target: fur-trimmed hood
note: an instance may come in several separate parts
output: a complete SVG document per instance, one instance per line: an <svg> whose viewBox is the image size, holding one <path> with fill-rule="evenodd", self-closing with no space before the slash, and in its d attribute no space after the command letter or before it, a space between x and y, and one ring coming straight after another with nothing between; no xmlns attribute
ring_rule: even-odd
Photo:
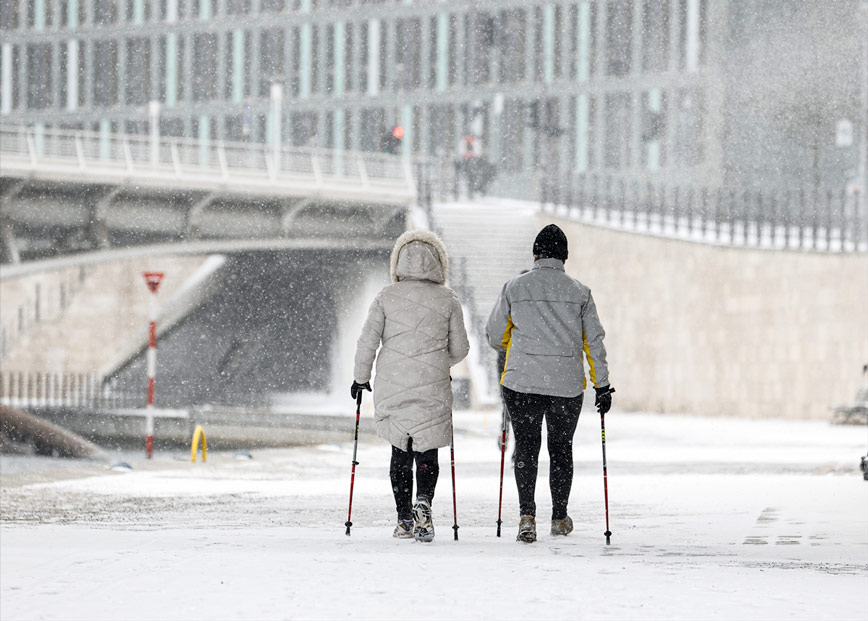
<svg viewBox="0 0 868 621"><path fill-rule="evenodd" d="M441 239L431 231L423 230L412 230L404 233L397 239L390 257L390 274L392 283L405 279L428 280L444 285L447 280L449 273L449 261L445 245ZM403 248L409 245L408 249L402 253Z"/></svg>

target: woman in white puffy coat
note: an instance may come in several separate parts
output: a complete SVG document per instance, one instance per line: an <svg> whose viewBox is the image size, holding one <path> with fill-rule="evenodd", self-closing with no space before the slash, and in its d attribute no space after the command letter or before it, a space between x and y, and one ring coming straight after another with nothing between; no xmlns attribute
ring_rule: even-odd
<svg viewBox="0 0 868 621"><path fill-rule="evenodd" d="M374 402L377 434L393 444L390 474L398 515L394 537L431 541L434 533L430 509L439 472L437 449L450 445L452 436L452 395L450 369L467 355L469 347L460 304L454 292L444 285L448 275L448 257L443 242L431 232L416 230L403 233L396 242L391 255L391 284L381 290L372 304L357 344L352 395L354 400L361 389L369 389L373 363L376 357L376 378L374 384ZM414 460L416 464L417 503L412 503Z"/></svg>

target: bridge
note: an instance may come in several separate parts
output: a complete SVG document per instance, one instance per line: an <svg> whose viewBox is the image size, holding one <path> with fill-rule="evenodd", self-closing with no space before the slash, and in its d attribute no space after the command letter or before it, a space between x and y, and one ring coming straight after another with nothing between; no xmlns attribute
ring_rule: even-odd
<svg viewBox="0 0 868 621"><path fill-rule="evenodd" d="M96 426L102 434L127 436L127 427L137 428L146 341L141 270L147 266L168 270L159 311L158 407L170 408L157 427L184 411L179 420L209 421L210 426L237 423L240 405L265 440L286 424L298 429L327 425L332 392L352 381L352 350L372 292L387 281L387 260L395 238L407 228L409 211L418 203L413 162L394 155L236 143L211 143L156 136L109 135L9 126L0 128L0 194L2 222L3 321L0 330L0 392L5 403L33 409L48 403L45 416L61 416L72 405L79 418L59 422L80 431ZM319 410L319 422L291 417ZM100 403L86 401L99 394Z"/></svg>
<svg viewBox="0 0 868 621"><path fill-rule="evenodd" d="M4 264L56 254L121 246L202 240L243 240L332 239L392 240L405 228L406 210L416 203L417 192L411 162L395 155L272 146L249 143L204 142L167 137L43 130L20 126L0 126L0 200L2 204L2 257Z"/></svg>

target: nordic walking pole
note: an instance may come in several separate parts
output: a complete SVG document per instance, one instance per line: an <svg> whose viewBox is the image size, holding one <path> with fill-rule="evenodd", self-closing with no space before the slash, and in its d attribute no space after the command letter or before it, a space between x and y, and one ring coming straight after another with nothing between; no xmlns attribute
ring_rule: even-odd
<svg viewBox="0 0 868 621"><path fill-rule="evenodd" d="M505 410L504 409L502 420L501 456L500 481L497 529L497 537L501 537L501 529L502 521L501 517L502 513L502 495L503 491L504 469L505 457L506 439L508 427L508 418Z"/></svg>
<svg viewBox="0 0 868 621"><path fill-rule="evenodd" d="M457 521L457 505L455 485L455 472L454 449L454 434L450 446L451 472L452 476L453 498L454 523L453 527L454 535L454 540L458 541L458 531L459 527Z"/></svg>
<svg viewBox="0 0 868 621"><path fill-rule="evenodd" d="M362 391L360 387L357 397L357 406L355 422L354 445L352 464L352 469L350 490L349 501L348 518L345 524L346 528L346 535L350 537L352 523L351 518L353 491L356 464L358 466L357 457L357 451L359 432L359 427L360 411L362 399Z"/></svg>
<svg viewBox="0 0 868 621"><path fill-rule="evenodd" d="M603 466L604 494L606 522L606 532L604 533L606 537L606 544L609 545L610 543L611 532L609 528L608 492L607 491L607 463L606 465L605 432L604 415L602 412L601 415L602 452Z"/></svg>

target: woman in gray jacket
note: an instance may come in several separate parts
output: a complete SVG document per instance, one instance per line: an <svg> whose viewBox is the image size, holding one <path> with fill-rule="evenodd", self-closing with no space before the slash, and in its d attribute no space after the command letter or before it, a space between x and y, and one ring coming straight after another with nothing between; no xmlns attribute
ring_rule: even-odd
<svg viewBox="0 0 868 621"><path fill-rule="evenodd" d="M437 449L450 445L452 436L452 395L450 369L467 355L469 348L461 306L455 293L444 285L448 276L448 257L443 242L430 231L415 230L406 232L398 238L391 254L390 269L392 283L381 290L372 304L356 348L354 378L351 393L355 400L361 389L372 390L369 383L375 357L377 365L373 392L377 434L392 444L390 475L398 517L394 537L430 541L435 537L430 511L439 471ZM416 503L412 503L414 460L416 464Z"/></svg>

